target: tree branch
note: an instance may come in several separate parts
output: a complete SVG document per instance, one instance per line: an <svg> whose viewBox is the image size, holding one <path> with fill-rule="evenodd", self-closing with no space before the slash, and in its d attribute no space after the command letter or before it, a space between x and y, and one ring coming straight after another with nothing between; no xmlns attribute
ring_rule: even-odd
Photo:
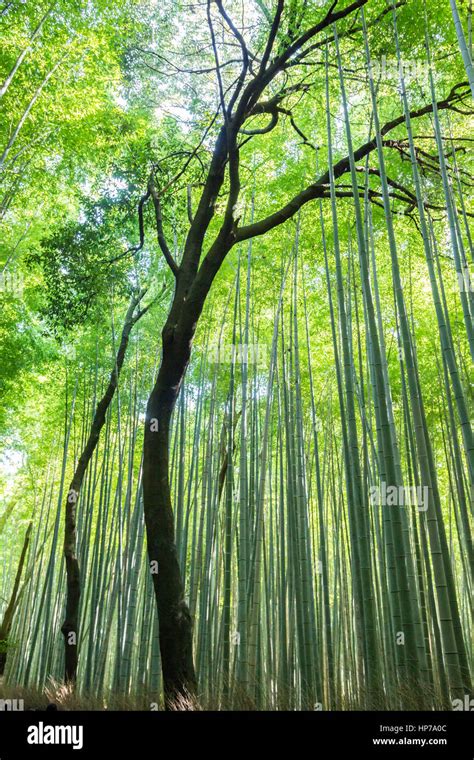
<svg viewBox="0 0 474 760"><path fill-rule="evenodd" d="M237 229L235 242L240 242L264 234L275 227L283 223L293 216L300 208L313 199L323 197L323 188L329 184L329 169L315 182L296 195L284 206L272 214L257 222ZM452 103L457 101L465 95L458 92L459 88L464 87L468 84L464 82L454 86L448 96L437 104L438 110L452 108ZM375 138L360 146L354 153L354 160L359 161L377 148ZM350 169L349 155L334 164L334 178L337 179ZM405 116L401 115L387 123L380 129L382 137L405 121ZM432 112L433 108L432 103L410 112L410 118L415 119Z"/></svg>
<svg viewBox="0 0 474 760"><path fill-rule="evenodd" d="M167 244L166 239L164 234L160 200L158 192L154 183L153 175L151 176L148 185L148 189L153 201L155 212L156 225L158 242L165 259L175 277L177 277L179 270L179 268L175 261Z"/></svg>
<svg viewBox="0 0 474 760"><path fill-rule="evenodd" d="M225 20L228 26L240 45L242 52L242 68L236 84L236 86L229 102L227 111L229 116L231 115L232 109L239 95L244 84L249 66L249 53L244 39L242 35L236 27L231 19L225 10L223 6L222 0L215 0L220 13Z"/></svg>
<svg viewBox="0 0 474 760"><path fill-rule="evenodd" d="M265 49L262 58L259 70L259 73L264 72L272 50L279 27L284 6L284 0L278 0L277 7L270 31Z"/></svg>
<svg viewBox="0 0 474 760"><path fill-rule="evenodd" d="M149 188L146 193L140 198L138 205L139 240L139 244L128 249L124 252L108 260L107 264L112 264L132 253L135 255L137 253L143 248L145 235L144 232L143 209L150 196Z"/></svg>

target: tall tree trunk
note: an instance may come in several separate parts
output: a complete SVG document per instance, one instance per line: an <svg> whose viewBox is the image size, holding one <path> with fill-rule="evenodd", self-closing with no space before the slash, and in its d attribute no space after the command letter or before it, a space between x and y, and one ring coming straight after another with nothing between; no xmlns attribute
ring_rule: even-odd
<svg viewBox="0 0 474 760"><path fill-rule="evenodd" d="M222 128L217 138L207 180L186 240L180 266L176 264L166 244L163 232L159 196L151 178L149 189L155 207L158 241L167 262L175 277L176 285L174 297L162 334L162 359L156 382L148 401L144 437L143 484L144 509L148 552L158 612L160 644L165 702L166 709L185 707L196 693L197 685L192 648L192 619L184 597L184 586L177 554L169 472L169 436L171 416L188 366L194 334L205 300L221 262L236 240L231 236L232 218L224 224L206 257L198 270L204 236L214 212L214 203L223 181L227 146L226 128Z"/></svg>
<svg viewBox="0 0 474 760"><path fill-rule="evenodd" d="M136 311L138 305L145 294L145 289L132 297L126 316L119 346L107 388L95 411L88 439L77 463L66 500L64 545L64 553L66 564L66 582L67 594L65 619L61 629L64 637L65 649L65 681L74 684L77 675L78 655L79 606L81 591L81 582L79 565L76 550L77 533L76 528L77 503L87 467L98 444L101 430L105 422L106 414L116 390L126 351L130 334L134 325L149 307Z"/></svg>
<svg viewBox="0 0 474 760"><path fill-rule="evenodd" d="M8 651L8 638L11 628L14 614L19 598L18 592L31 534L32 526L32 522L30 522L26 532L23 546L15 579L13 590L0 627L0 677L3 676L5 668Z"/></svg>
<svg viewBox="0 0 474 760"><path fill-rule="evenodd" d="M157 380L148 402L144 438L143 489L148 552L158 611L160 644L165 700L165 707L169 710L186 704L179 701L194 697L197 688L192 649L192 619L184 597L184 587L176 550L174 520L169 479L169 433L171 416L189 360L191 336L186 339L174 337L169 325L171 314L163 331L163 350L162 361Z"/></svg>
<svg viewBox="0 0 474 760"><path fill-rule="evenodd" d="M188 193L188 213L190 224L179 265L175 260L166 242L160 198L173 186L174 180L161 189L155 166L151 173L147 191L140 203L152 198L155 209L158 244L176 280L175 296L162 334L162 359L156 382L148 401L144 435L143 492L148 551L158 611L161 655L164 684L165 707L186 707L186 698L195 693L197 688L192 649L192 620L184 595L184 585L177 554L169 472L169 437L171 417L188 364L195 330L207 295L226 255L234 245L266 233L293 217L300 208L313 199L326 197L329 183L333 202L346 194L334 182L350 170L352 179L356 176L354 162L370 154L377 146L374 138L342 159L278 210L246 226L239 226L238 205L240 193L239 159L242 135L253 136L271 131L277 124L284 94L265 101L259 99L277 75L284 71L290 58L304 57L306 44L322 31L366 4L369 0L355 0L340 11L334 11L334 3L322 20L286 46L273 50L282 15L284 2L279 2L258 71L248 82L249 56L242 34L237 35L242 51L243 69L227 102L221 80L219 86L223 123L218 132L212 156L194 218ZM367 679L374 695L380 683L379 673L375 597L373 593L371 547L368 517L363 508L364 496L359 465L355 411L351 410L352 428L351 447L355 454L354 463L347 457L347 466L353 482L349 495L354 507L351 511L352 557L361 614L357 616L366 635L360 649L365 652ZM227 201L220 228L204 256L205 239L215 212L216 202L228 173ZM254 130L244 128L246 120L257 114L269 114L272 118L266 127ZM208 13L211 41L218 70L218 54L209 3ZM402 115L381 127L383 136L405 121ZM353 391L352 372L348 352L345 363L351 398ZM258 510L264 491L265 469L262 455ZM250 628L257 619L258 594L254 591ZM414 118L432 112L431 104L412 112ZM447 109L456 96L456 87L450 96L438 105ZM378 391L383 401L384 380L378 368ZM372 309L372 330L376 347L380 349ZM257 532L254 543L258 555L263 533ZM249 648L257 648L262 636L256 635ZM220 14L230 23L220 3L216 3ZM357 222L361 229L360 206L356 206ZM141 246L143 242L143 217L141 217ZM253 573L258 584L258 564ZM366 252L361 238L361 252ZM382 366L378 355L376 365ZM389 432L387 419L383 424Z"/></svg>

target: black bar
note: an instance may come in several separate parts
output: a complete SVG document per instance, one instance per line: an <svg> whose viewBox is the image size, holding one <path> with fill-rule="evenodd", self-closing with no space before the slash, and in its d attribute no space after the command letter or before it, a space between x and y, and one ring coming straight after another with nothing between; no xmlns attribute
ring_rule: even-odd
<svg viewBox="0 0 474 760"><path fill-rule="evenodd" d="M448 712L195 712L182 713L146 712L51 712L45 711L11 712L0 712L0 760L20 760L24 757L121 758L136 759L149 756L151 760L168 757L171 753L179 758L189 751L211 758L242 756L251 758L260 751L265 759L272 752L298 760L303 757L317 758L368 757L449 758L453 760L473 760L473 717L470 711ZM51 738L60 741L68 739L78 745L45 743ZM43 744L28 743L28 737L31 741L43 739ZM56 732L56 726L70 729Z"/></svg>

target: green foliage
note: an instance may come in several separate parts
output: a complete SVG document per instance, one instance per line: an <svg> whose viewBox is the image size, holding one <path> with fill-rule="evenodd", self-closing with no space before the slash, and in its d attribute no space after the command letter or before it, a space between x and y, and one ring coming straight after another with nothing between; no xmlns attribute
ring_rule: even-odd
<svg viewBox="0 0 474 760"><path fill-rule="evenodd" d="M382 684L381 707L399 708L409 661L394 648L393 632L404 619L418 637L417 674L431 667L426 709L446 703L449 679L459 680L470 631L469 449L465 417L474 396L465 319L473 300L460 295L452 246L468 261L472 242L472 115L464 100L457 109L411 119L412 140L405 121L385 135L381 149L355 162L353 174L327 180L325 196L270 233L234 248L223 261L200 319L185 382L172 423L170 462L179 558L195 626L195 656L203 693L210 703L239 704L241 688L253 706L305 707L319 699L339 708L373 705L366 693L367 673ZM79 689L160 694L160 665L154 601L147 565L140 485L144 416L161 353L161 333L175 283L159 247L154 206L149 196L143 206L144 242L140 245L139 205L152 175L160 194L163 233L178 264L209 168L221 118L205 5L145 0L70 2L55 2L33 42L31 37L50 4L14 2L1 18L0 86L31 43L0 104L0 260L3 274L0 309L0 432L0 517L7 515L0 553L0 614L12 587L25 522L33 515L34 530L14 636L22 645L11 652L9 680L40 685L47 676L62 677L62 651L59 630L65 590L60 559L64 494L110 372L130 291L146 284L151 302L164 283L168 288L131 335L120 385L83 487L78 513L78 551L84 572ZM310 64L290 66L263 94L262 101L290 89L274 130L242 139L240 158L241 195L233 216L241 226L276 212L326 169L331 147L335 163L374 135L374 105L367 75L367 51L378 66L374 100L380 124L442 98L467 77L448 3L418 0L401 4L397 11L398 52L387 2L372 0L366 5L367 36L362 35L360 16L338 22L339 57L329 28L327 70L324 43L314 51ZM428 481L438 491L436 515L388 516L368 503L368 489L388 474L406 484ZM227 1L224 5L241 24L258 66L277 3ZM319 21L328 3L288 0L274 49L281 52L300 32ZM211 360L218 345L247 342L266 347L268 363L249 367ZM240 72L235 38L220 26L223 92L234 84ZM222 223L230 188L227 174L202 248L205 255ZM62 62L40 92L10 147L10 141L34 94L63 55ZM433 64L433 94L430 90L424 35L425 11ZM399 51L406 64L407 105L400 99ZM260 130L269 124L269 113L249 117L246 127ZM447 149L443 166L434 132ZM467 10L458 2L467 38ZM291 90L303 77L308 90ZM241 632L240 649L231 642Z"/></svg>

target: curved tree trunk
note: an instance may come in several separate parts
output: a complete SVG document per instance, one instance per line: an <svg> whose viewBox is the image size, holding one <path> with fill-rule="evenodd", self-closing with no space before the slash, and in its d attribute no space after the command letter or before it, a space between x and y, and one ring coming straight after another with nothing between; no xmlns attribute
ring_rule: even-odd
<svg viewBox="0 0 474 760"><path fill-rule="evenodd" d="M224 179L224 171L227 152L227 134L224 126L217 137L207 179L187 238L179 267L174 260L164 238L159 194L151 174L148 191L154 202L158 243L175 278L175 291L171 307L162 332L162 360L155 385L148 400L144 435L143 482L144 513L147 536L147 546L158 612L161 661L166 709L186 708L196 693L197 687L192 648L192 619L184 597L184 585L179 565L175 539L174 515L172 506L169 473L169 431L171 417L189 361L194 334L205 300L225 253L232 247L228 226L224 226L211 247L215 256L213 261L198 270L203 240L214 212L214 204Z"/></svg>
<svg viewBox="0 0 474 760"><path fill-rule="evenodd" d="M169 432L171 416L187 366L190 350L190 343L163 339L163 357L157 380L148 402L145 427L143 473L144 510L147 533L147 546L158 611L160 647L166 709L185 707L188 699L192 699L197 687L192 650L192 619L184 597L184 586L179 565L175 540L174 518L171 500L169 473Z"/></svg>
<svg viewBox="0 0 474 760"><path fill-rule="evenodd" d="M114 365L107 388L96 408L88 439L77 463L67 496L65 518L64 553L66 564L66 580L67 594L65 619L61 629L64 637L65 651L65 681L72 684L76 681L78 658L78 644L79 610L81 587L80 571L76 551L76 526L77 504L81 488L88 465L97 446L101 430L105 422L106 414L115 393L123 364L130 334L134 325L146 311L148 307L135 311L145 293L145 289L132 297L126 316Z"/></svg>
<svg viewBox="0 0 474 760"><path fill-rule="evenodd" d="M3 676L5 668L8 651L8 638L11 628L15 611L21 594L19 594L19 587L31 534L32 526L33 522L30 522L26 532L23 546L15 579L13 590L0 627L0 677Z"/></svg>
<svg viewBox="0 0 474 760"><path fill-rule="evenodd" d="M241 185L239 167L241 145L254 135L270 132L276 126L280 114L292 113L281 104L295 86L287 88L267 100L261 99L268 87L287 66L290 59L303 58L310 49L327 43L322 37L319 43L312 42L317 35L365 5L369 0L354 0L341 10L335 10L335 1L320 21L292 40L276 49L274 44L282 21L283 0L279 0L258 70L252 73L244 38L235 28L220 2L216 2L218 11L236 35L242 51L242 71L230 93L224 92L220 81L220 97L223 122L219 130L194 217L188 192L189 227L179 264L174 258L166 242L161 206L162 198L181 174L163 187L159 187L159 165L153 166L146 193L139 202L140 245L134 251L139 251L144 241L143 206L150 197L154 204L158 245L175 279L176 290L162 335L162 359L156 382L148 401L144 435L143 490L148 552L158 611L161 658L166 709L185 707L197 689L192 650L192 620L184 595L184 586L177 555L169 472L169 433L171 417L188 364L195 330L207 295L226 256L233 246L269 232L292 218L301 208L314 199L327 198L330 174L335 181L351 170L353 162L366 157L376 149L376 138L362 145L351 155L341 159L277 210L258 220L241 227L238 204ZM222 221L212 242L205 240L215 213L215 205L228 174L227 199ZM257 114L271 116L268 125L260 129L245 129L245 122ZM380 132L384 136L406 121L403 114L382 126ZM438 108L450 108L459 96L456 86L445 100L438 102ZM212 46L218 70L218 52L208 3L208 18ZM433 103L411 112L413 119L432 112ZM334 193L335 197L345 197L348 193L338 187ZM364 589L371 610L371 589ZM370 568L366 555L364 569ZM300 82L295 90L307 87ZM371 625L371 636L375 636L375 627Z"/></svg>

